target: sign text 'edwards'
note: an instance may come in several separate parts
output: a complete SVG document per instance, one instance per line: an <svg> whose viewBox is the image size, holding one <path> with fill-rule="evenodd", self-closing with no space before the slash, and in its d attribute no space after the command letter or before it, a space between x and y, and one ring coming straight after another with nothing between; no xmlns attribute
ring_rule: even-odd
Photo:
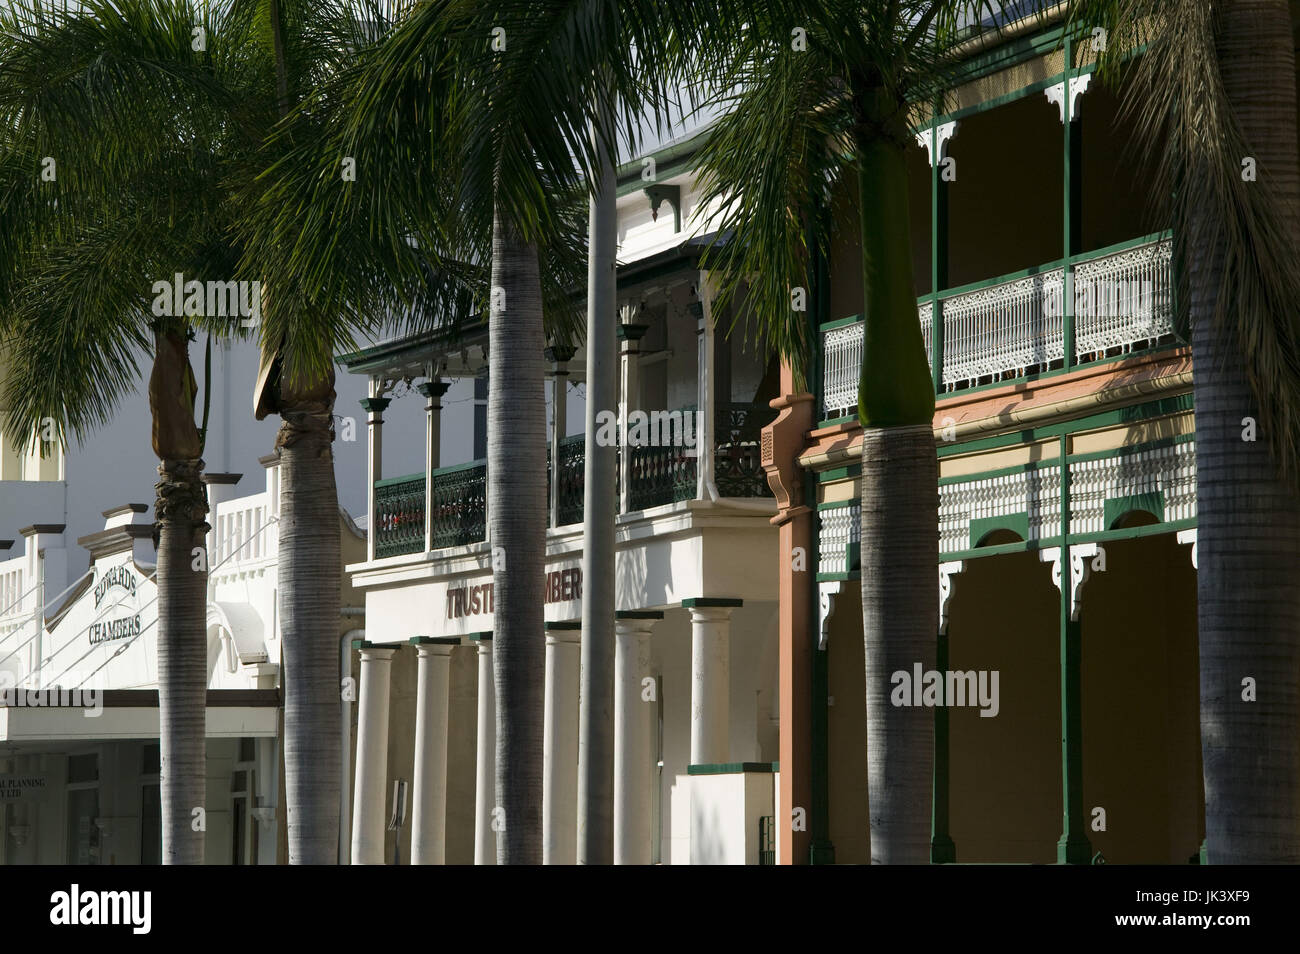
<svg viewBox="0 0 1300 954"><path fill-rule="evenodd" d="M494 586L492 582L449 589L447 593L447 619L454 619L494 612ZM580 568L574 568L549 572L544 576L544 604L582 599L582 574Z"/></svg>

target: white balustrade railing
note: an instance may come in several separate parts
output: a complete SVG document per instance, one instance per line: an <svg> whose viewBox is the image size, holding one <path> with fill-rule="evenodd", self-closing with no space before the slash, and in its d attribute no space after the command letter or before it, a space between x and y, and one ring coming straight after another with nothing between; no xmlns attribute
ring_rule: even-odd
<svg viewBox="0 0 1300 954"><path fill-rule="evenodd" d="M1059 306L1063 294L1064 269L1056 270L998 284L941 300L944 346L942 380L946 389L974 384L982 377L1011 372L1022 374L1064 357L1064 311Z"/></svg>
<svg viewBox="0 0 1300 954"><path fill-rule="evenodd" d="M26 580L26 556L19 556L0 562L0 620L31 613L30 600L25 600L24 596L29 585Z"/></svg>
<svg viewBox="0 0 1300 954"><path fill-rule="evenodd" d="M1136 247L1078 264L1074 267L1074 330L1077 354L1082 358L1101 356L1112 349L1132 350L1136 346L1147 346L1173 331L1172 241L1164 240Z"/></svg>
<svg viewBox="0 0 1300 954"><path fill-rule="evenodd" d="M209 556L210 566L215 566L234 553L232 563L256 561L275 555L277 548L277 526L267 526L271 515L268 495L263 493L217 503L211 519L214 534L213 551Z"/></svg>
<svg viewBox="0 0 1300 954"><path fill-rule="evenodd" d="M829 418L845 416L856 412L862 359L864 330L862 322L826 331L824 337L823 392L824 417Z"/></svg>
<svg viewBox="0 0 1300 954"><path fill-rule="evenodd" d="M943 389L951 391L1011 375L1022 376L1063 361L1065 346L1064 307L1066 270L1058 268L942 298L939 303L943 324ZM1153 345L1173 331L1172 241L1165 238L1075 263L1071 270L1076 361ZM823 417L830 418L848 415L856 408L864 330L860 321L823 332ZM918 316L930 365L934 367L932 306L928 302L918 304Z"/></svg>

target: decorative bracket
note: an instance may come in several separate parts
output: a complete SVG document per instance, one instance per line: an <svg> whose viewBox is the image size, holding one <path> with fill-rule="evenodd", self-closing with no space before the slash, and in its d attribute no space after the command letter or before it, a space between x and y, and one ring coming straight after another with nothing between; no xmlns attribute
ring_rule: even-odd
<svg viewBox="0 0 1300 954"><path fill-rule="evenodd" d="M826 650L829 634L829 620L834 615L836 598L841 590L842 583L838 581L819 583L819 637L818 650Z"/></svg>
<svg viewBox="0 0 1300 954"><path fill-rule="evenodd" d="M1177 543L1185 545L1190 544L1191 548L1191 561L1194 568L1198 569L1197 528L1191 528L1177 532L1176 537Z"/></svg>
<svg viewBox="0 0 1300 954"><path fill-rule="evenodd" d="M938 632L946 635L948 628L948 606L952 595L953 577L964 571L964 561L955 561L939 564L939 621Z"/></svg>
<svg viewBox="0 0 1300 954"><path fill-rule="evenodd" d="M1088 88L1091 78L1091 73L1069 77L1068 118L1072 121L1078 116L1078 97ZM1065 92L1065 83L1062 82L1046 88L1044 92L1049 102L1057 105L1060 113L1061 122L1065 124L1067 116L1067 106Z"/></svg>
<svg viewBox="0 0 1300 954"><path fill-rule="evenodd" d="M1098 544L1094 542L1075 545L1069 548L1070 569L1069 614L1070 621L1078 621L1082 606L1082 588L1090 577L1092 566L1092 559L1100 552ZM1039 551L1040 561L1052 563L1052 583L1060 590L1062 586L1060 547L1051 547Z"/></svg>
<svg viewBox="0 0 1300 954"><path fill-rule="evenodd" d="M661 185L657 184L647 187L644 191L649 200L653 220L656 221L661 204L666 200L674 210L674 232L681 232L681 206L680 187L675 185Z"/></svg>
<svg viewBox="0 0 1300 954"><path fill-rule="evenodd" d="M926 149L929 156L929 163L931 167L943 160L946 142L954 135L957 121L951 121L946 123L924 129L916 134L916 140L921 147ZM936 160L933 147L936 143L938 155ZM933 140L931 133L932 129L935 133Z"/></svg>

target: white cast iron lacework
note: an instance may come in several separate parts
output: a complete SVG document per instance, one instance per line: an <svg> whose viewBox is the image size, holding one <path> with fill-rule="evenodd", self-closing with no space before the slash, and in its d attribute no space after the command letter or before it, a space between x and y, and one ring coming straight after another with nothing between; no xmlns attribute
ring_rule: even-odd
<svg viewBox="0 0 1300 954"><path fill-rule="evenodd" d="M1138 448L1120 452L1116 457L1071 463L1071 534L1087 534L1105 531L1104 510L1105 500L1157 492L1163 492L1165 522L1193 519L1196 514L1195 444L1191 440L1170 446Z"/></svg>
<svg viewBox="0 0 1300 954"><path fill-rule="evenodd" d="M934 365L933 356L933 307L930 303L918 304L918 316L921 326L928 364L932 373Z"/></svg>
<svg viewBox="0 0 1300 954"><path fill-rule="evenodd" d="M846 573L848 568L846 561L846 548L848 544L860 542L860 532L861 508L858 502L849 505L820 511L819 552L818 573Z"/></svg>
<svg viewBox="0 0 1300 954"><path fill-rule="evenodd" d="M1130 351L1136 346L1148 346L1161 337L1173 333L1172 280L1171 273L1172 241L1166 240L1133 248L1119 253L1076 265L1074 270L1075 334L1077 352L1082 358L1114 348Z"/></svg>
<svg viewBox="0 0 1300 954"><path fill-rule="evenodd" d="M863 323L858 323L826 332L824 336L823 400L824 416L830 418L856 413L863 344Z"/></svg>
<svg viewBox="0 0 1300 954"><path fill-rule="evenodd" d="M982 377L1009 371L1022 375L1035 368L1064 358L1064 334L1062 309L1055 306L1063 295L1064 269L1057 269L1045 273L1014 280L943 300L941 305L944 334L943 382L945 386L972 384Z"/></svg>
<svg viewBox="0 0 1300 954"><path fill-rule="evenodd" d="M1059 527L1060 467L1051 465L1024 472L941 485L939 505L940 553L952 553L971 549L974 543L970 536L971 523L975 520L1027 512L1029 540L1037 540L1055 536Z"/></svg>

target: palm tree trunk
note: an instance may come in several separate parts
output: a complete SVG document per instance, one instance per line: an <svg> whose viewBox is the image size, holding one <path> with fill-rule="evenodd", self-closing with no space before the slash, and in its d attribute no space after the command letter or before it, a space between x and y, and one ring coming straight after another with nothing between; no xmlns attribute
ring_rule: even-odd
<svg viewBox="0 0 1300 954"><path fill-rule="evenodd" d="M855 143L861 163L859 177L865 303L863 363L859 395L859 418L863 428L861 492L861 582L866 690L868 789L871 856L873 863L926 863L929 858L933 753L933 709L891 704L893 673L933 670L937 653L938 593L937 461L932 429L934 394L915 305L904 152L906 129L895 103L868 81L854 85L859 128Z"/></svg>
<svg viewBox="0 0 1300 954"><path fill-rule="evenodd" d="M332 371L326 381L317 381L309 393L300 393L283 402L277 444L280 456L280 488L278 609L283 642L285 709L285 771L290 864L332 864L337 862L341 757L338 746L342 703L337 668L340 585L339 513L331 444L334 438L332 422L335 395Z"/></svg>
<svg viewBox="0 0 1300 954"><path fill-rule="evenodd" d="M545 569L546 477L546 434L543 365L544 339L538 253L536 245L525 242L497 208L493 223L492 292L489 332L488 460L487 475L495 607L493 659L496 700L496 775L497 825L505 824L497 834L498 864L540 864L542 860L542 813L544 686L544 620L539 591Z"/></svg>
<svg viewBox="0 0 1300 954"><path fill-rule="evenodd" d="M1206 806L1206 846L1209 863L1300 863L1300 588L1300 511L1294 491L1280 479L1264 434L1256 441L1243 440L1245 417L1258 418L1234 324L1214 322L1215 304L1225 272L1226 254L1221 231L1202 220L1191 228L1189 254L1197 452L1198 598L1202 751ZM1290 17L1287 4L1276 0L1242 0L1225 5L1217 28L1221 74L1229 99L1263 176L1267 176L1293 239L1297 234L1300 179L1296 164L1296 93ZM1244 679L1256 682L1255 701L1245 701Z"/></svg>
<svg viewBox="0 0 1300 954"><path fill-rule="evenodd" d="M195 559L204 547L206 502L201 476L202 460L163 460L158 470L160 478L156 486L158 625L157 661L160 719L162 859L164 864L203 864L205 824L194 811L206 806L205 710L207 681L206 620L207 574L204 561Z"/></svg>
<svg viewBox="0 0 1300 954"><path fill-rule="evenodd" d="M598 188L590 200L587 336L587 396L586 404L581 667L577 860L579 864L610 864L614 862L614 761L615 533L617 483L615 473L616 447L601 447L596 440L598 412L618 407L618 364L615 319L617 221L616 198L616 172L612 162L603 162ZM605 129L613 126L611 117L605 116Z"/></svg>

